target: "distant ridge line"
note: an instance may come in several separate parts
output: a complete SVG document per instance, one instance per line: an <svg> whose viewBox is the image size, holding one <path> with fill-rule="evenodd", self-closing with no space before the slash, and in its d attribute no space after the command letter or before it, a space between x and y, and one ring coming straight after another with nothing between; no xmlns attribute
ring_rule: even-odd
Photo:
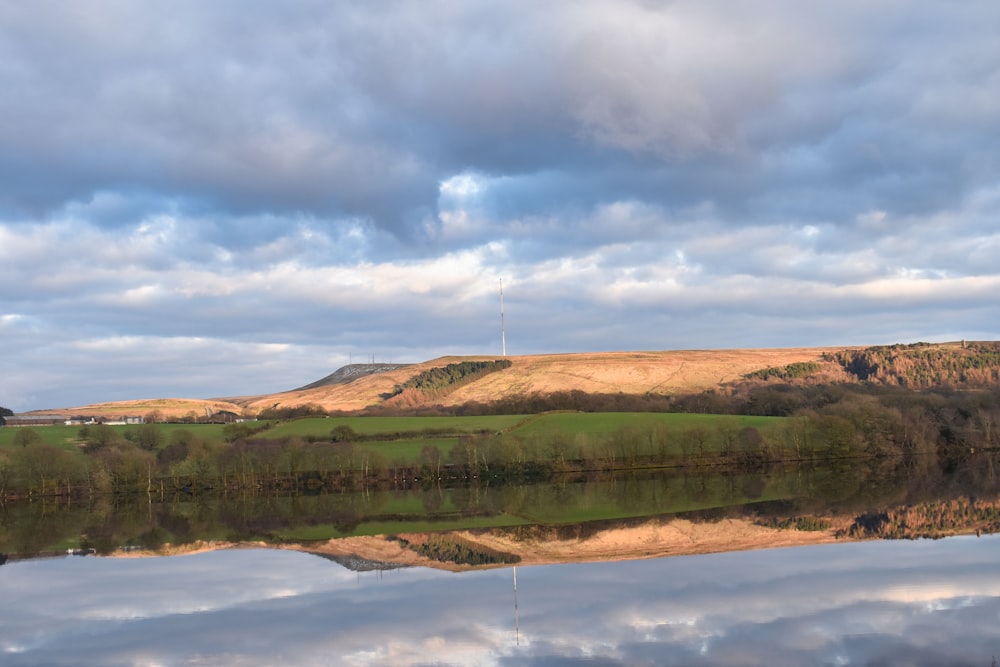
<svg viewBox="0 0 1000 667"><path fill-rule="evenodd" d="M446 407L573 391L594 394L687 394L715 390L725 391L748 382L809 384L849 382L907 387L1000 388L1000 341L964 341L936 343L900 343L887 345L796 348L762 348L634 351L517 355L508 357L514 366L501 373L490 373L440 396L410 396L387 407L401 409L438 405ZM494 355L450 355L422 362L405 364L379 363L350 364L317 381L294 390L221 399L153 399L99 403L81 407L31 411L36 414L99 415L139 415L154 411L167 418L201 414L207 408L251 415L275 406L286 407L313 406L336 413L357 413L386 404L396 387L422 372L470 360L482 361L497 360Z"/></svg>
<svg viewBox="0 0 1000 667"><path fill-rule="evenodd" d="M292 390L293 391L301 391L319 388L332 385L346 384L362 377L397 370L413 364L406 364L375 363L377 364L348 364L319 380Z"/></svg>

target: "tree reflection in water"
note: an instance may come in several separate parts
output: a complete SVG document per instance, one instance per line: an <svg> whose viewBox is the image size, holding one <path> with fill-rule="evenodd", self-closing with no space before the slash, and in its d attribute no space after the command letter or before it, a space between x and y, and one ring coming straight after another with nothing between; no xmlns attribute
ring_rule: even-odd
<svg viewBox="0 0 1000 667"><path fill-rule="evenodd" d="M284 542L321 540L356 535L540 526L567 527L579 534L638 518L679 516L696 521L716 521L722 518L746 518L766 526L816 530L838 525L851 537L924 537L966 532L990 533L1000 529L1000 488L996 475L996 456L986 454L941 463L935 456L861 462L842 461L823 466L788 466L750 473L691 469L643 471L632 474L563 476L533 484L495 484L486 480L473 486L405 489L364 488L351 492L312 495L160 496L143 494L102 496L85 503L60 503L49 500L6 504L0 508L0 553L30 555L81 547L109 554L123 547L153 549L164 543L178 545L207 540Z"/></svg>

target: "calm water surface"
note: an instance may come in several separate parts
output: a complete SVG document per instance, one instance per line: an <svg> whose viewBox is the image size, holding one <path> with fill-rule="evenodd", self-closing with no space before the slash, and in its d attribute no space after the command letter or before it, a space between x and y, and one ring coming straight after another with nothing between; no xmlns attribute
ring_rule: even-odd
<svg viewBox="0 0 1000 667"><path fill-rule="evenodd" d="M715 665L989 665L1000 652L1000 538L991 536L922 541L883 541L613 563L508 568L456 574L421 568L357 573L318 556L274 550L232 550L185 556L136 559L77 557L10 562L0 568L0 664L12 667L35 665Z"/></svg>

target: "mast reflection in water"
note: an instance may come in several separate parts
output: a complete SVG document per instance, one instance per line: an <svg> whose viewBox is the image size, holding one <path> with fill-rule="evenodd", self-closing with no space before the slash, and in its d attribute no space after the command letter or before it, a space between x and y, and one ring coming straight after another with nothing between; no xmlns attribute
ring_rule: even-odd
<svg viewBox="0 0 1000 667"><path fill-rule="evenodd" d="M954 537L935 541L882 541L624 562L518 567L512 620L510 568L456 574L421 568L356 573L334 562L306 554L273 550L233 550L178 557L137 559L71 558L10 562L0 568L0 596L6 610L0 622L0 662L6 666L49 665L239 664L244 665L520 665L579 664L624 665L806 665L830 664L989 665L1000 649L1000 571L997 566L1000 538Z"/></svg>

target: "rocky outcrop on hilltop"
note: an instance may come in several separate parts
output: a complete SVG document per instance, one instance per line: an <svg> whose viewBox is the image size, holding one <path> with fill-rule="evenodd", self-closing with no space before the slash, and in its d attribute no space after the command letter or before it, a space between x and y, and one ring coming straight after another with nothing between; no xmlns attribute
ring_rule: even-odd
<svg viewBox="0 0 1000 667"><path fill-rule="evenodd" d="M349 383L361 377L397 370L408 366L411 364L394 364L383 363L379 364L351 364L341 367L333 373L319 380L293 390L291 391L302 391L320 388L326 386Z"/></svg>

